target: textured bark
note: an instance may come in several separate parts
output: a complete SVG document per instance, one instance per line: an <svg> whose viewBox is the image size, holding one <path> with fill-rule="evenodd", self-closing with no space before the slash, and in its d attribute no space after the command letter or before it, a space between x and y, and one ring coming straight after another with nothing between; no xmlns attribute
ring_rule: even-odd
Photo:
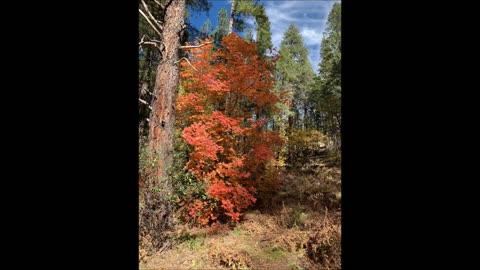
<svg viewBox="0 0 480 270"><path fill-rule="evenodd" d="M228 34L231 34L233 30L234 14L234 9L236 1L237 0L232 0L230 14L229 27Z"/></svg>
<svg viewBox="0 0 480 270"><path fill-rule="evenodd" d="M158 68L157 73L154 94L157 98L154 102L152 113L150 119L150 149L160 151L161 157L158 168L159 176L166 177L166 169L171 164L173 155L174 130L175 116L175 103L179 78L178 62L179 58L178 53L180 45L180 35L183 30L184 17L185 11L185 0L172 0L172 3L167 7L165 21L165 25L163 35L163 40L166 45L162 60Z"/></svg>
<svg viewBox="0 0 480 270"><path fill-rule="evenodd" d="M149 141L149 149L155 154L156 162L156 167L150 180L147 182L145 190L145 211L141 217L141 227L140 236L147 236L156 249L163 248L167 245L165 232L173 227L172 205L168 197L172 191L172 180L168 173L169 169L173 163L175 111L175 104L179 79L179 66L178 62L179 56L180 39L184 29L185 4L185 0L171 0L166 6L165 16L162 36L165 47L162 55L162 59L157 70L154 92L155 99L153 103L150 118ZM160 191L153 191L154 187Z"/></svg>

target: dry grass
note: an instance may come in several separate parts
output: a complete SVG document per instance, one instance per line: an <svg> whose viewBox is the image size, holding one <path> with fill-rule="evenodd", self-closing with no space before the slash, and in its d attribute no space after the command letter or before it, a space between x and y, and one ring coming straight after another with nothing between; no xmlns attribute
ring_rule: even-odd
<svg viewBox="0 0 480 270"><path fill-rule="evenodd" d="M314 232L309 238L306 247L308 257L313 260L313 262L320 264L322 269L341 269L341 223L337 220L338 216L333 218L326 216L323 221L313 232Z"/></svg>
<svg viewBox="0 0 480 270"><path fill-rule="evenodd" d="M323 211L325 206L331 209L340 209L341 205L341 171L337 168L330 168L323 167L317 168L312 172L306 173L295 172L297 173L286 173L282 181L282 188L274 198L272 198L272 206L282 207L282 203L289 205L295 205L300 204L313 210Z"/></svg>
<svg viewBox="0 0 480 270"><path fill-rule="evenodd" d="M173 239L174 245L172 249L148 257L146 252L141 250L140 269L146 270L163 269L275 269L283 270L316 269L341 270L341 224L340 169L333 167L316 167L313 172L305 173L301 172L291 173L286 173L283 182L283 190L279 191L268 203L269 207L245 213L242 221L233 230L226 227L220 227L213 232L205 229L190 228L186 225L177 224L175 232L168 238Z"/></svg>
<svg viewBox="0 0 480 270"><path fill-rule="evenodd" d="M140 265L140 269L148 270L159 269L291 269L340 269L340 218L338 213L305 212L304 226L295 226L288 228L285 222L281 222L281 213L273 214L263 214L258 211L246 213L244 221L233 230L225 231L212 235L206 234L206 230L179 226L173 239L177 239L177 243L174 248L143 260ZM294 210L285 210L285 214ZM284 209L291 209L286 205Z"/></svg>

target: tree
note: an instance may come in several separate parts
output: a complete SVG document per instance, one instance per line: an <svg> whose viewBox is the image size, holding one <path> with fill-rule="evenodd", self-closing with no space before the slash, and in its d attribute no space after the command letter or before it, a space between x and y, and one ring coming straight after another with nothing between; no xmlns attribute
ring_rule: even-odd
<svg viewBox="0 0 480 270"><path fill-rule="evenodd" d="M187 198L186 202L188 215L200 223L205 225L221 220L238 222L242 210L256 202L256 192L272 191L278 184L275 171L274 161L282 143L277 132L264 129L267 119L261 115L264 110L274 111L278 98L272 91L274 80L273 76L274 65L258 55L256 45L245 41L236 34L231 34L224 38L221 47L214 53L210 45L191 51L189 62L182 62L181 84L183 91L177 102L178 114L177 122L182 128L182 137L190 147L189 158L187 165L189 172L195 176L196 180L204 183L205 191L200 191L199 196Z"/></svg>
<svg viewBox="0 0 480 270"><path fill-rule="evenodd" d="M285 34L280 46L279 55L279 60L277 61L276 70L277 82L276 89L279 95L285 98L285 103L290 105L288 109L284 107L284 114L288 115L288 128L305 128L307 119L305 116L307 111L307 98L309 94L310 87L315 75L308 57L308 50L305 46L302 38L296 26L291 24Z"/></svg>
<svg viewBox="0 0 480 270"><path fill-rule="evenodd" d="M200 34L200 38L204 39L208 37L210 37L212 30L213 30L211 22L209 18L207 18L207 19L201 27Z"/></svg>
<svg viewBox="0 0 480 270"><path fill-rule="evenodd" d="M231 4L230 13L229 25L228 30L228 34L232 33L233 29L234 19L234 13L236 5L237 4L238 4L237 0L232 0Z"/></svg>
<svg viewBox="0 0 480 270"><path fill-rule="evenodd" d="M153 99L149 121L149 132L148 147L150 151L154 153L155 167L151 181L145 182L145 195L146 199L145 206L148 210L140 218L140 237L149 236L154 247L159 248L166 245L164 232L173 227L172 205L167 198L172 189L172 184L168 172L173 160L175 112L175 105L179 76L179 49L189 48L179 45L185 30L186 0L169 0L163 1L155 0L151 1L140 0L139 13L155 34L153 38L146 35L142 36L139 45L153 47L159 55L159 61L155 77L155 83L152 95ZM196 8L205 8L209 5L206 0L189 0L189 4ZM157 8L158 13L151 13ZM160 192L157 190L161 187Z"/></svg>
<svg viewBox="0 0 480 270"><path fill-rule="evenodd" d="M215 43L215 47L217 47L220 45L221 41L224 37L228 35L228 19L227 12L225 8L221 8L217 16L218 20L218 23L214 31Z"/></svg>
<svg viewBox="0 0 480 270"><path fill-rule="evenodd" d="M255 8L254 15L255 19L256 41L259 55L264 55L267 49L271 49L273 47L271 38L272 34L270 28L270 22L266 14L264 6L260 5Z"/></svg>
<svg viewBox="0 0 480 270"><path fill-rule="evenodd" d="M328 17L326 30L322 39L321 54L321 61L319 64L319 75L316 79L314 85L311 98L312 102L315 106L315 120L317 127L330 136L334 140L335 148L339 149L341 141L340 139L341 113L341 4L335 3L332 8Z"/></svg>
<svg viewBox="0 0 480 270"><path fill-rule="evenodd" d="M255 19L255 29L257 33L256 37L256 41L259 55L264 55L267 49L272 48L271 34L270 27L270 23L265 11L263 4L258 4L258 1L250 0L232 0L229 23L228 34L230 34L235 29L242 32L245 24L245 20L241 17L248 16L253 16Z"/></svg>
<svg viewBox="0 0 480 270"><path fill-rule="evenodd" d="M160 60L160 54L157 48L148 43L150 39L159 40L159 31L157 31L158 25L154 28L149 24L154 22L150 19L147 21L145 17L140 16L139 23L139 41L141 39L139 51L139 89L138 93L139 97L139 118L140 136L148 136L148 122L151 111L151 107L150 105L153 98L153 90L155 82L156 69ZM155 18L163 18L164 14L164 9L154 3L150 0L145 1L149 11L148 13L140 2L140 7L144 15L149 17L150 13ZM141 44L146 41L149 45Z"/></svg>
<svg viewBox="0 0 480 270"><path fill-rule="evenodd" d="M245 39L247 42L253 42L253 35L251 29L252 28L247 28L246 32Z"/></svg>
<svg viewBox="0 0 480 270"><path fill-rule="evenodd" d="M173 136L175 116L174 106L178 81L178 50L180 46L180 41L184 27L185 0L171 0L161 4L157 2L161 9L164 16L163 20L158 20L150 11L149 7L144 0L140 0L143 8L138 10L155 32L160 42L146 41L142 38L141 43L149 42L158 49L157 51L161 56L161 60L158 65L153 92L154 97L149 120L149 149L154 153L156 164L156 169L153 173L153 177L146 183L146 206L147 210L141 218L140 234L143 238L149 236L154 248L160 248L165 242L164 232L173 227L172 211L171 205L163 200L172 188L168 176L167 169L172 162L172 155L174 138ZM155 191L160 185L164 186L162 192Z"/></svg>
<svg viewBox="0 0 480 270"><path fill-rule="evenodd" d="M228 33L230 35L233 31L235 29L242 32L245 24L245 21L238 16L245 15L253 15L255 8L257 4L257 1L251 0L232 0L230 10Z"/></svg>

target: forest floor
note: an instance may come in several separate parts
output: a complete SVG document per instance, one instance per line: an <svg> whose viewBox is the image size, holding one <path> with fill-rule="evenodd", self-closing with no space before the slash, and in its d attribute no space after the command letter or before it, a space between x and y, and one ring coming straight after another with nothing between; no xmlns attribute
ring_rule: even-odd
<svg viewBox="0 0 480 270"><path fill-rule="evenodd" d="M257 210L245 214L246 219L232 230L223 231L217 234L207 234L205 230L196 228L179 228L177 234L183 236L183 241L171 249L147 258L143 258L140 264L140 270L163 269L337 269L321 267L322 263L314 262L308 254L308 246L309 238L320 231L330 231L325 234L340 233L340 212L329 213L311 212L301 213L299 222L290 227L285 216L281 212L274 215L261 213ZM285 206L283 213L289 213Z"/></svg>
<svg viewBox="0 0 480 270"><path fill-rule="evenodd" d="M171 249L150 256L140 255L140 270L169 269L313 269L341 269L340 255L341 251L341 211L340 206L327 208L324 203L319 205L314 202L315 207L305 205L308 199L303 198L304 204L299 204L300 198L290 196L300 193L304 193L299 190L315 190L315 188L304 184L318 182L319 173L314 177L308 177L302 176L302 185L295 186L290 184L287 197L279 197L280 200L272 202L268 210L252 210L245 213L242 221L233 228L226 227L214 233L205 229L195 227L191 228L184 224L178 224L172 234L174 244ZM291 183L299 183L297 175L291 177ZM339 179L339 170L335 169L335 178ZM319 197L309 196L314 200Z"/></svg>

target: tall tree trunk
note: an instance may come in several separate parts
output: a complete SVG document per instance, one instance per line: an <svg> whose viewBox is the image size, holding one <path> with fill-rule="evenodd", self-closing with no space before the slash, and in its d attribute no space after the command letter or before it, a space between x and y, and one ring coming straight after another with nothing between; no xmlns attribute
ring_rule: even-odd
<svg viewBox="0 0 480 270"><path fill-rule="evenodd" d="M234 12L236 0L232 0L230 14L229 27L228 34L231 34L233 30L234 14Z"/></svg>
<svg viewBox="0 0 480 270"><path fill-rule="evenodd" d="M305 103L304 108L304 120L303 118L304 122L303 120L304 124L304 129L307 130L308 128L308 119L307 114L308 108L307 110L307 106Z"/></svg>
<svg viewBox="0 0 480 270"><path fill-rule="evenodd" d="M162 56L162 59L157 69L154 91L155 100L152 106L152 111L150 117L149 142L149 149L155 154L156 162L156 168L153 174L153 179L147 183L145 191L146 195L145 209L147 209L141 228L141 235L149 235L151 242L156 249L166 246L166 238L164 232L173 227L173 219L172 206L167 196L172 195L172 181L168 174L168 170L173 163L175 111L175 104L179 79L178 56L181 35L183 34L184 19L185 13L185 0L171 0L166 9L165 16L165 22L163 32L163 40L166 46Z"/></svg>
<svg viewBox="0 0 480 270"><path fill-rule="evenodd" d="M293 128L293 122L294 124L293 117L294 116L288 116L288 128L289 132L287 133L291 133L290 132Z"/></svg>
<svg viewBox="0 0 480 270"><path fill-rule="evenodd" d="M297 129L297 130L301 129L302 125L302 123L300 121L300 109L296 109L295 107L294 125L295 129Z"/></svg>

